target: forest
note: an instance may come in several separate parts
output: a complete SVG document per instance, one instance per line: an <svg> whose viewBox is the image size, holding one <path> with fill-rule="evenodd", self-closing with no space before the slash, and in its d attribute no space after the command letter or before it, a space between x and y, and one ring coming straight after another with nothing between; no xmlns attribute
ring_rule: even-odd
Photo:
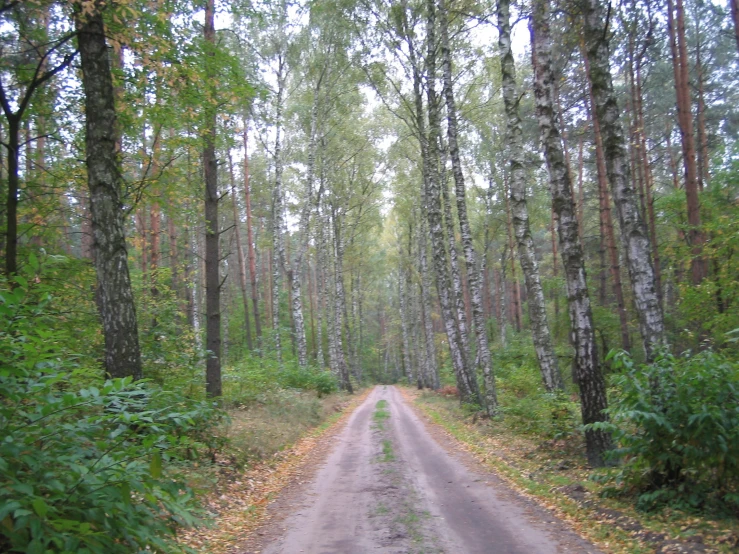
<svg viewBox="0 0 739 554"><path fill-rule="evenodd" d="M513 425L522 433L568 439L585 464L642 510L672 509L739 517L739 0L231 0L0 0L0 260L0 552L178 552L177 532L205 519L193 467L250 464L254 445L234 443L220 431L256 406L302 406L360 391L369 385L398 383L455 397L458 409L488 426Z"/></svg>

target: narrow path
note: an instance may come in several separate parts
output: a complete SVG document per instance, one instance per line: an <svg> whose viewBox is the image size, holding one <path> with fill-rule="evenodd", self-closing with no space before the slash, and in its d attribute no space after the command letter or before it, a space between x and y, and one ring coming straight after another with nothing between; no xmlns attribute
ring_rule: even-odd
<svg viewBox="0 0 739 554"><path fill-rule="evenodd" d="M583 540L550 513L517 494L496 477L459 453L443 449L394 387L378 386L352 415L343 430L335 439L336 445L311 482L300 491L290 513L280 524L282 534L264 533L271 540L261 551L265 554L346 554L383 553L394 554L417 553L478 554L600 553L598 549Z"/></svg>

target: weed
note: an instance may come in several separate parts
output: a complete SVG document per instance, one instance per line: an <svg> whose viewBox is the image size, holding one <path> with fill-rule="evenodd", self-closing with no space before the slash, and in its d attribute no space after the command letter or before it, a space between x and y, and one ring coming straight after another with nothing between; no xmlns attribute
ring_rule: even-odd
<svg viewBox="0 0 739 554"><path fill-rule="evenodd" d="M380 461L387 462L394 461L395 457L391 441L386 439L382 442L383 448L383 457Z"/></svg>
<svg viewBox="0 0 739 554"><path fill-rule="evenodd" d="M376 405L376 410L373 415L373 418L375 423L375 427L380 430L384 430L384 421L390 417L390 413L383 408L387 407L387 400L379 400Z"/></svg>

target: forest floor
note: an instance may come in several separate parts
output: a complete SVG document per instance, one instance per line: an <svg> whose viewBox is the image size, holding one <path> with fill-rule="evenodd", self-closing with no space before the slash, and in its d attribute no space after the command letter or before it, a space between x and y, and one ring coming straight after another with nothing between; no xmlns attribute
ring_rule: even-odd
<svg viewBox="0 0 739 554"><path fill-rule="evenodd" d="M495 552L515 554L555 553L601 553L600 549L583 539L552 513L518 493L487 468L479 463L436 425L423 421L397 387L378 385L350 416L342 430L327 441L332 443L329 448L310 456L313 460L301 475L301 480L286 488L268 509L270 521L233 552L273 554L283 553L362 554L366 552L476 554Z"/></svg>

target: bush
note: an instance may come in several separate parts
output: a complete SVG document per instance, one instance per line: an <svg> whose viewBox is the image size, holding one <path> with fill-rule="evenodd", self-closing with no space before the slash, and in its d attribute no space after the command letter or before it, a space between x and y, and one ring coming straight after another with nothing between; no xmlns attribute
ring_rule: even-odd
<svg viewBox="0 0 739 554"><path fill-rule="evenodd" d="M621 372L613 377L613 383L618 391L609 408L611 423L600 425L612 431L619 447L614 454L625 462L617 479L639 491L639 506L648 509L667 503L681 507L695 509L717 501L721 504L739 506L737 487L739 483L739 365L712 351L706 351L694 356L677 358L665 353L652 364L637 366L625 351L614 355L614 366Z"/></svg>
<svg viewBox="0 0 739 554"><path fill-rule="evenodd" d="M51 327L48 316L51 294L41 286L29 287L28 280L18 277L12 288L0 283L0 437L0 551L30 553L85 553L180 552L173 538L177 526L194 524L195 503L191 492L172 471L168 463L201 447L193 433L196 428L205 437L220 413L208 404L180 405L173 410L167 397L148 389L146 383L133 383L127 378L82 385L76 380L74 358L64 350L64 332Z"/></svg>
<svg viewBox="0 0 739 554"><path fill-rule="evenodd" d="M296 362L287 362L282 369L274 359L248 356L239 364L224 370L224 398L229 405L244 405L256 402L265 402L268 397L281 389L310 390L316 391L319 397L329 394L338 390L338 384L336 378L331 372L310 368L303 369L298 367Z"/></svg>
<svg viewBox="0 0 739 554"><path fill-rule="evenodd" d="M500 366L497 373L499 388L500 411L507 426L517 431L550 439L565 439L577 434L581 423L578 403L574 401L564 392L549 393L544 389L540 371L535 362L526 357L519 363L509 362Z"/></svg>

